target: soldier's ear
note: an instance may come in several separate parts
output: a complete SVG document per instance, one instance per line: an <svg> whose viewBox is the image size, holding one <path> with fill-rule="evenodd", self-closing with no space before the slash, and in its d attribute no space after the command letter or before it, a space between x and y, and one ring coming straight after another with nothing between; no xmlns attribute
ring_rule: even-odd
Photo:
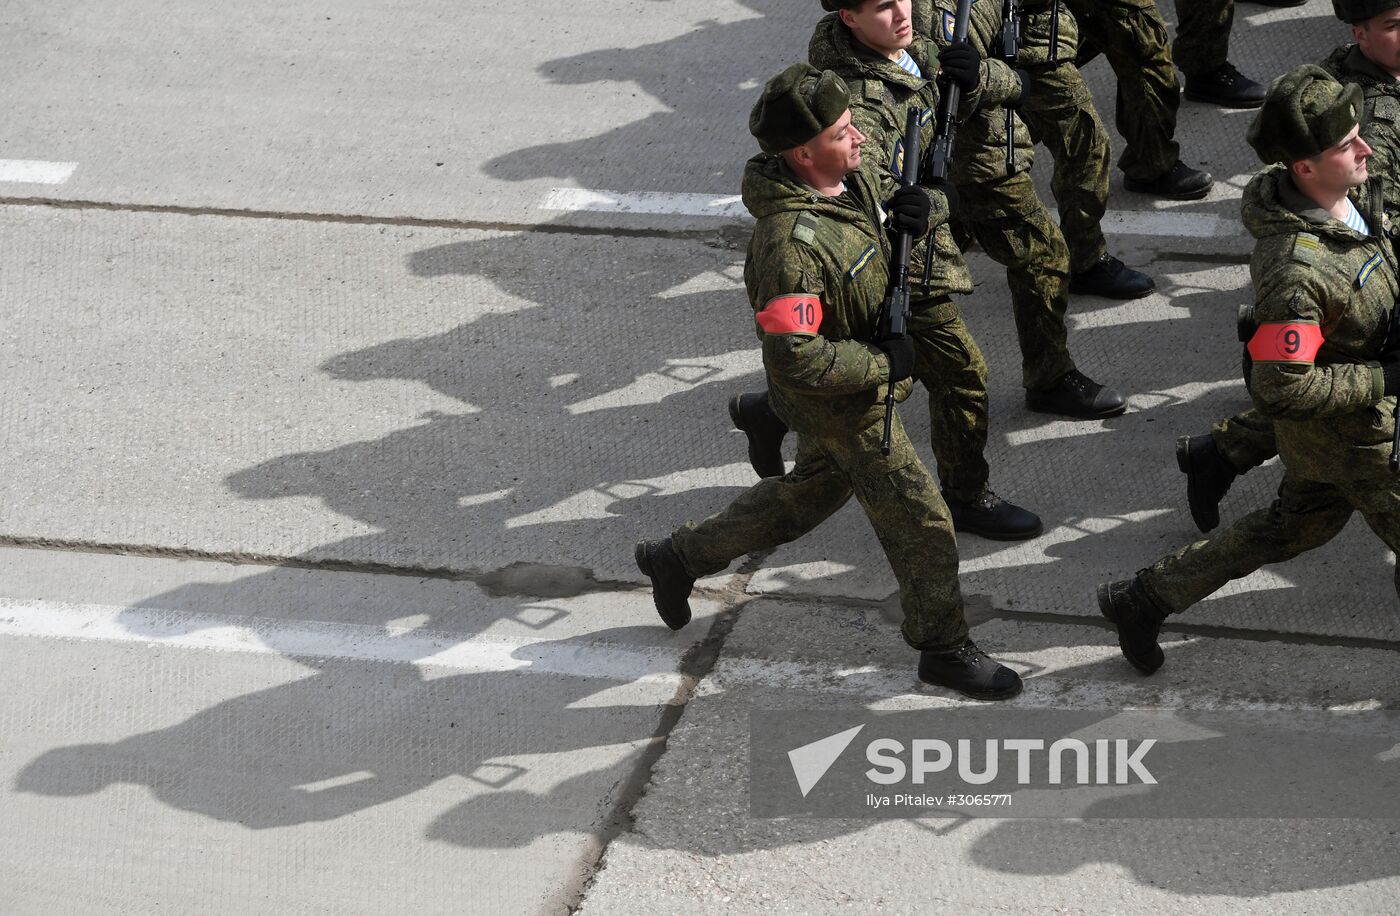
<svg viewBox="0 0 1400 916"><path fill-rule="evenodd" d="M1312 163L1309 159L1299 159L1290 164L1289 169L1292 175L1296 177L1309 178L1315 173L1315 169Z"/></svg>
<svg viewBox="0 0 1400 916"><path fill-rule="evenodd" d="M1351 30L1354 41L1359 43L1363 35L1366 31L1364 23L1353 23L1351 26Z"/></svg>

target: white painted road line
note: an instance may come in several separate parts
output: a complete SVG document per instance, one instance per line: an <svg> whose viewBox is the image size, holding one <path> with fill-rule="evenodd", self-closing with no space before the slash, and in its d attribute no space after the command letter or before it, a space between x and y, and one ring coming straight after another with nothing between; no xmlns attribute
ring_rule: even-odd
<svg viewBox="0 0 1400 916"><path fill-rule="evenodd" d="M677 651L645 647L632 648L545 641L514 641L442 631L239 616L217 616L156 609L46 603L40 605L0 602L0 636L87 640L309 658L335 658L375 662L410 663L427 668L443 668L476 673L518 670L629 683L659 684L674 690L681 682Z"/></svg>
<svg viewBox="0 0 1400 916"><path fill-rule="evenodd" d="M22 160L0 159L0 182L26 183L56 185L65 183L77 168L78 162L53 162L37 160Z"/></svg>
<svg viewBox="0 0 1400 916"><path fill-rule="evenodd" d="M631 213L655 215L710 216L732 219L750 219L739 196L718 196L692 193L632 192L554 187L545 197L537 209L566 212ZM1245 234L1239 220L1206 213L1185 213L1178 210L1145 210L1141 211L1109 211L1105 215L1101 226L1107 234L1165 237L1233 237ZM1051 214L1059 218L1052 207Z"/></svg>
<svg viewBox="0 0 1400 916"><path fill-rule="evenodd" d="M748 218L747 211L738 196L719 197L701 194L654 192L626 192L569 188L556 188L551 190L538 208L544 210L579 212L605 212L671 215L712 216L730 218Z"/></svg>

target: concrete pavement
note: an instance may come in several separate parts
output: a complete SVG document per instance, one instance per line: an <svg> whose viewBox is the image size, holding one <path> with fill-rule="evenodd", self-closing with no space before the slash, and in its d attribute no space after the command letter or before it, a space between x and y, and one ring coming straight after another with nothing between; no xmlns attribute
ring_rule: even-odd
<svg viewBox="0 0 1400 916"><path fill-rule="evenodd" d="M143 912L191 903L207 912L926 912L944 907L1091 912L1385 912L1398 884L1393 820L846 820L750 817L748 714L753 709L940 709L968 706L917 683L897 630L893 580L864 521L851 506L810 537L702 582L695 621L678 635L659 626L630 554L633 541L715 511L753 480L723 402L762 381L740 274L748 224L727 204L752 145L743 121L762 78L803 52L817 6L757 0L475 6L354 2L323 9L258 2L223 8L71 1L0 9L0 159L76 164L62 181L0 181L0 736L0 903L7 912ZM1166 668L1148 682L1126 667L1093 604L1093 588L1194 537L1171 445L1247 403L1238 375L1234 309L1249 293L1237 198L1255 163L1241 139L1251 114L1182 103L1182 155L1219 179L1206 201L1168 205L1113 189L1110 249L1158 279L1158 294L1131 304L1075 299L1070 344L1084 369L1130 394L1130 413L1102 423L1055 422L1024 410L1002 272L976 252L965 314L991 364L993 487L1043 514L1048 533L1019 546L962 538L962 581L977 639L1028 677L1018 708L1189 710L1239 704L1359 714L1396 707L1394 559L1358 521L1327 548L1235 584L1172 623ZM1259 80L1321 55L1346 35L1325 2L1288 11L1240 5L1231 58ZM1226 520L1271 498L1277 465L1241 478L1222 507ZM1102 60L1084 71L1111 125L1112 75ZM930 461L921 394L901 414ZM1046 161L1034 173L1049 201Z"/></svg>

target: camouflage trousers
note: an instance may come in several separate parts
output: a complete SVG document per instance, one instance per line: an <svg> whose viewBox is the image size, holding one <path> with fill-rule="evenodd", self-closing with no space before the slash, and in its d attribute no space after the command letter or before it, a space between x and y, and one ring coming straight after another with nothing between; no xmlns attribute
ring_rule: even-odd
<svg viewBox="0 0 1400 916"><path fill-rule="evenodd" d="M1069 251L1069 272L1079 274L1093 267L1107 248L1101 225L1108 198L1110 145L1107 132L1095 109L1091 93L1078 69L1070 62L1031 68L1030 99L1016 112L1027 127L1033 140L1046 148L1055 163L1050 186L1060 212L1060 226Z"/></svg>
<svg viewBox="0 0 1400 916"><path fill-rule="evenodd" d="M1262 464L1279 453L1272 421L1252 408L1231 417L1220 420L1212 426L1211 434L1217 450L1234 468L1237 473L1244 473Z"/></svg>
<svg viewBox="0 0 1400 916"><path fill-rule="evenodd" d="M991 258L1005 267L1022 360L1022 385L1030 390L1048 387L1076 365L1068 352L1065 316L1068 305L1069 252L1064 237L1037 194L1029 174L1023 171L997 179L957 187L961 203L955 233L964 248L973 237Z"/></svg>
<svg viewBox="0 0 1400 916"><path fill-rule="evenodd" d="M1286 471L1276 499L1269 508L1249 513L1218 533L1179 550L1138 573L1138 577L1155 603L1166 613L1179 613L1235 579L1243 577L1268 564L1281 562L1326 543L1343 529L1353 512L1360 511L1371 529L1394 551L1400 552L1400 493L1394 481L1361 480L1342 486L1301 479ZM1395 587L1400 595L1400 570L1398 566Z"/></svg>
<svg viewBox="0 0 1400 916"><path fill-rule="evenodd" d="M894 419L890 455L882 455L879 447L883 424L883 410L871 410L868 425L858 430L842 430L820 437L799 434L796 464L785 476L763 479L734 500L727 508L697 524L689 523L672 534L672 544L689 574L698 577L719 572L737 558L796 540L836 512L854 494L874 529L897 580L904 619L901 631L906 642L915 649L946 650L962 644L968 633L958 579L958 555L951 519L938 487L916 453L897 415Z"/></svg>
<svg viewBox="0 0 1400 916"><path fill-rule="evenodd" d="M945 297L937 300L913 304L909 328L915 347L915 378L927 389L931 444L941 487L957 498L969 501L975 498L988 483L989 469L985 456L988 428L987 367L981 351L966 325L956 304Z"/></svg>
<svg viewBox="0 0 1400 916"><path fill-rule="evenodd" d="M1101 53L1105 55L1118 80L1114 121L1126 144L1117 164L1127 176L1139 179L1152 179L1169 170L1180 157L1180 149L1174 137L1181 92L1169 48L1167 26L1151 0L1064 0L1079 24L1081 43L1076 63L1082 67Z"/></svg>
<svg viewBox="0 0 1400 916"><path fill-rule="evenodd" d="M1177 36L1172 45L1172 58L1183 73L1190 75L1207 73L1226 63L1234 11L1234 0L1175 0L1178 21Z"/></svg>

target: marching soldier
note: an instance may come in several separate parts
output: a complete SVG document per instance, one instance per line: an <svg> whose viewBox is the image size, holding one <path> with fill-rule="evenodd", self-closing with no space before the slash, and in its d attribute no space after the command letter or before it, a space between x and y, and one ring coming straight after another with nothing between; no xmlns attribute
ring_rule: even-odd
<svg viewBox="0 0 1400 916"><path fill-rule="evenodd" d="M1044 528L1038 516L997 496L989 487L990 471L984 454L988 434L986 364L951 295L972 292L971 277L950 232L945 211L937 213L929 246L919 245L912 275L922 281L925 257L931 258L928 285L915 284L911 330L916 348L915 376L928 390L931 436L939 481L956 529L999 540L1018 540L1037 536ZM1014 77L1004 65L993 80L983 80L979 54L965 43L945 48L941 54L911 27L910 0L821 0L824 8L835 11L818 22L809 46L811 64L838 73L852 88L851 107L855 125L867 136L866 157L894 177L902 168L901 136L907 110L913 106L924 112L925 140L931 142L939 94L932 77L941 68L944 78L961 83L964 113L992 103L1014 88ZM782 475L781 443L787 427L774 417L763 393L738 395L730 403L731 419L748 436L750 460L760 476ZM1064 268L1026 281L1042 312L1047 308L1044 291L1064 293ZM1068 355L1048 343L1039 358L1047 364L1046 378L1055 379L1067 372ZM1062 346L1064 330L1060 321L1058 338ZM946 185L935 197L944 200ZM972 205L963 197L960 207Z"/></svg>
<svg viewBox="0 0 1400 916"><path fill-rule="evenodd" d="M1361 121L1361 135L1373 152L1367 167L1372 178L1380 181L1388 212L1400 210L1400 81L1400 0L1333 0L1334 15L1351 26L1354 42L1335 49L1321 65L1340 82L1361 87L1365 109ZM1272 423L1267 417L1252 409L1217 422L1208 435L1182 437L1177 444L1177 464L1187 476L1188 504L1194 521L1203 533L1219 525L1219 504L1237 476L1247 472L1278 454Z"/></svg>
<svg viewBox="0 0 1400 916"><path fill-rule="evenodd" d="M747 163L742 188L744 203L757 220L745 263L745 283L754 313L772 405L798 438L797 466L787 475L761 480L714 517L678 528L668 539L641 541L634 552L639 568L651 579L656 607L666 625L678 630L690 620L689 597L695 578L720 571L738 557L794 540L824 521L854 494L874 528L899 583L905 641L920 652L919 678L980 699L1009 699L1021 690L1020 676L983 654L969 638L957 576L958 559L951 518L935 484L895 415L888 456L881 453L885 391L893 384L905 395L919 359L910 336L877 341L878 315L887 284L891 247L882 220L887 209L894 229L924 235L933 210L947 214L944 196L913 186L898 189L885 206L889 176L861 161L865 137L852 118L850 91L838 75L798 63L769 80L751 115L749 125L763 152Z"/></svg>
<svg viewBox="0 0 1400 916"><path fill-rule="evenodd" d="M1400 278L1386 226L1380 182L1367 182L1371 148L1359 132L1364 103L1361 87L1339 83L1323 69L1309 64L1279 77L1247 134L1248 142L1267 165L1246 187L1242 208L1244 223L1256 240L1250 268L1255 290L1254 329L1248 344L1248 382L1256 408L1272 421L1285 473L1273 506L1248 514L1220 532L1166 556L1131 579L1099 586L1100 611L1115 624L1122 653L1137 670L1151 675L1165 660L1157 639L1164 617L1187 609L1231 580L1326 543L1358 512L1393 551L1400 551L1400 481L1388 466L1394 431L1395 396L1400 390L1400 331L1395 315Z"/></svg>

